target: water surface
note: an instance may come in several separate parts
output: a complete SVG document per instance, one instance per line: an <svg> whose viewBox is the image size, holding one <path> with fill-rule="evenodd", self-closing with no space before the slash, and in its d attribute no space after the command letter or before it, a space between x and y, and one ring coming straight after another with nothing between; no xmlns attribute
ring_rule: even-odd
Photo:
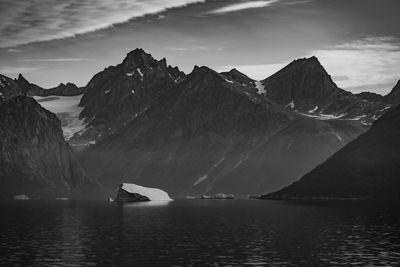
<svg viewBox="0 0 400 267"><path fill-rule="evenodd" d="M239 265L299 266L354 265L392 266L400 264L400 211L395 206L348 203L304 203L251 200L177 200L172 202L151 204L147 203L118 205L106 203L59 201L50 202L24 201L1 205L0 266L18 265L27 266L31 265L44 266L64 265L69 266L170 266L183 266L212 265L216 266Z"/></svg>

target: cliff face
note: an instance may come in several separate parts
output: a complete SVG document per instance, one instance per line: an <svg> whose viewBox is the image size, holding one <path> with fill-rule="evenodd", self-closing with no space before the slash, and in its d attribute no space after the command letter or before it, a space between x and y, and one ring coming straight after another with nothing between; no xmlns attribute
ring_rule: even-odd
<svg viewBox="0 0 400 267"><path fill-rule="evenodd" d="M34 99L23 96L18 96L7 100L0 101L0 189L2 197L5 197L18 194L26 194L31 197L40 196L59 196L72 195L90 183L85 177L67 142L64 140L59 119L55 115L41 107Z"/></svg>
<svg viewBox="0 0 400 267"><path fill-rule="evenodd" d="M0 101L6 99L7 99L20 95L24 95L25 93L19 85L12 79L6 76L0 74Z"/></svg>
<svg viewBox="0 0 400 267"><path fill-rule="evenodd" d="M372 128L347 145L322 164L293 184L274 193L263 196L263 198L270 199L301 199L324 198L387 198L400 200L400 114L400 106L398 106L385 114L373 124Z"/></svg>

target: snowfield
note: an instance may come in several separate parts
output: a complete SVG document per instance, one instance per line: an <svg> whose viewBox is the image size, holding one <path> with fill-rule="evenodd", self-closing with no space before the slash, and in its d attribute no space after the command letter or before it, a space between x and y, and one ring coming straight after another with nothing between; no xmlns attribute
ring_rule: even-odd
<svg viewBox="0 0 400 267"><path fill-rule="evenodd" d="M67 140L71 138L76 132L83 130L85 126L84 121L79 119L79 115L83 108L78 106L82 95L77 96L53 96L43 97L35 96L34 99L44 108L48 110L57 115L57 117L61 120L61 124L65 139Z"/></svg>
<svg viewBox="0 0 400 267"><path fill-rule="evenodd" d="M261 81L256 81L255 83L257 91L258 89L258 94L262 94L266 93L265 87L262 83Z"/></svg>

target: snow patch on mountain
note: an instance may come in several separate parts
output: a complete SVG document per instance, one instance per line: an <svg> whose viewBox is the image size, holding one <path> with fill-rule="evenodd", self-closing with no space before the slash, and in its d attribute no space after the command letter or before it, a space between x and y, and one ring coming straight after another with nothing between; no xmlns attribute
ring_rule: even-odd
<svg viewBox="0 0 400 267"><path fill-rule="evenodd" d="M198 177L197 181L192 185L195 186L202 182L208 178L208 175L203 175L205 176L201 176L199 179Z"/></svg>
<svg viewBox="0 0 400 267"><path fill-rule="evenodd" d="M265 87L262 83L261 81L255 81L255 85L258 92L256 93L261 94L267 93L266 92Z"/></svg>
<svg viewBox="0 0 400 267"><path fill-rule="evenodd" d="M342 137L337 133L336 132L334 133L335 135L342 144L344 144Z"/></svg>
<svg viewBox="0 0 400 267"><path fill-rule="evenodd" d="M316 114L312 114L297 112L298 113L305 116L321 120L329 120L340 119L346 116L348 114L343 113L339 114L340 115L328 114L322 114L324 113Z"/></svg>
<svg viewBox="0 0 400 267"><path fill-rule="evenodd" d="M246 156L242 156L237 163L233 166L232 170L233 170L240 166L248 157L247 154Z"/></svg>
<svg viewBox="0 0 400 267"><path fill-rule="evenodd" d="M292 101L285 106L285 107L289 107L293 109L295 106L293 99Z"/></svg>
<svg viewBox="0 0 400 267"><path fill-rule="evenodd" d="M223 158L222 157L219 161L212 166L215 168L221 164L225 159L225 157L224 157Z"/></svg>
<svg viewBox="0 0 400 267"><path fill-rule="evenodd" d="M142 78L144 76L143 73L142 73L140 68L137 68L137 71Z"/></svg>

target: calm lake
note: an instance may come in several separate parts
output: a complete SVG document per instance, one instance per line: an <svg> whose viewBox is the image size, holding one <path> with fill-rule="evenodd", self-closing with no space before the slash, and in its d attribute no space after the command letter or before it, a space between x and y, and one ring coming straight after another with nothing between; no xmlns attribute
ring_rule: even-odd
<svg viewBox="0 0 400 267"><path fill-rule="evenodd" d="M104 202L86 202L56 201L52 202L22 201L0 205L1 219L0 246L0 266L99 266L202 266L206 265L221 266L263 265L274 266L332 266L343 265L400 266L400 210L394 202L393 206L350 203L304 203L252 200L177 200L169 203L136 203L121 205Z"/></svg>

